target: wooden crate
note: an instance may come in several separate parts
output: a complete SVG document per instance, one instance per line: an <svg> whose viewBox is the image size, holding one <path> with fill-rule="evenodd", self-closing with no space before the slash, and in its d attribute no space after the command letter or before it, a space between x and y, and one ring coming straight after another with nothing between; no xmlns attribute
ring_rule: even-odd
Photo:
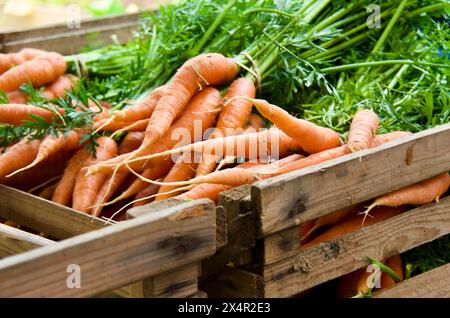
<svg viewBox="0 0 450 318"><path fill-rule="evenodd" d="M130 297L187 297L193 295L202 295L198 289L197 279L200 274L200 261L216 251L216 221L214 203L208 200L181 203L164 209L146 211L145 207L138 209L141 216L108 227L103 220L84 214L0 184L0 218L11 220L31 229L48 234L51 238L62 239L57 242L4 225L0 225L0 257L4 257L0 262L0 297L84 297L100 295ZM67 270L70 264L76 264L81 270L81 288L68 288L66 283L69 274Z"/></svg>
<svg viewBox="0 0 450 318"><path fill-rule="evenodd" d="M236 219L246 218L254 220L255 226L243 223L237 225L233 232L240 233L235 240L228 238L234 244L219 251L211 258L204 261L207 267L219 262L223 265L233 260L239 268L237 274L228 274L237 270L228 268L221 271L211 271L211 280L203 280L205 292L216 280L217 287L214 291L214 295L240 295L230 286L241 286L242 281L259 281L251 285L258 290L242 289L241 296L288 297L344 275L367 265L366 256L381 259L396 255L450 233L450 196L441 198L440 202L418 207L379 223L304 250L300 248L300 224L328 214L345 207L367 201L450 170L450 124L445 124L378 147L332 160L323 164L259 182L250 187L244 187L222 194L219 205L226 210L227 218Z"/></svg>
<svg viewBox="0 0 450 318"><path fill-rule="evenodd" d="M12 52L16 52L25 47L31 47L51 51L55 51L65 55L76 54L83 48L89 45L99 46L112 43L113 38L120 42L124 42L129 39L133 31L139 29L139 14L134 13L117 16L85 20L81 23L80 28L70 28L66 25L59 25L55 26L38 28L30 30L4 33L0 33L0 52L5 53Z"/></svg>

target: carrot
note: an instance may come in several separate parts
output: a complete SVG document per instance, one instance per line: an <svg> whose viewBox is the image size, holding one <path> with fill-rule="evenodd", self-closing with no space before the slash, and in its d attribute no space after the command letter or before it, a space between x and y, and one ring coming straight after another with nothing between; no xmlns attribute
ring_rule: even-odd
<svg viewBox="0 0 450 318"><path fill-rule="evenodd" d="M120 172L113 176L109 176L103 184L98 193L95 200L93 207L92 214L95 216L99 216L103 209L104 203L108 201L116 192L123 184L127 178L129 174L128 172ZM141 143L144 136L143 133L129 133L123 139L120 145L118 150L119 154L125 154L135 150L139 147Z"/></svg>
<svg viewBox="0 0 450 318"><path fill-rule="evenodd" d="M372 140L370 144L370 148L373 148L381 145L390 141L404 137L412 134L411 132L401 131L395 131L384 134L376 135Z"/></svg>
<svg viewBox="0 0 450 318"><path fill-rule="evenodd" d="M360 269L353 272L347 274L339 278L337 288L336 294L337 298L351 298L362 293L366 293L370 290L367 286L367 280L369 276L373 274L373 272L367 271L366 267Z"/></svg>
<svg viewBox="0 0 450 318"><path fill-rule="evenodd" d="M336 223L341 220L346 218L348 216L356 213L362 205L352 205L348 207L343 208L334 212L323 216L318 218L319 219L314 220L313 224L309 230L305 233L304 231L302 234L302 228L300 236L302 241L309 239L307 238L318 229L324 226Z"/></svg>
<svg viewBox="0 0 450 318"><path fill-rule="evenodd" d="M72 130L67 134L60 134L59 136L49 135L43 139L39 147L39 150L37 154L35 159L28 165L11 173L7 177L14 175L28 169L32 168L52 155L62 150L73 150L79 147L79 135L76 131Z"/></svg>
<svg viewBox="0 0 450 318"><path fill-rule="evenodd" d="M40 197L49 200L51 199L56 188L57 184L53 184L44 188L38 195Z"/></svg>
<svg viewBox="0 0 450 318"><path fill-rule="evenodd" d="M190 102L188 106L178 120L174 123L163 137L151 149L147 149L144 153L159 153L171 149L181 142L193 142L198 140L203 137L204 132L213 125L216 115L215 111L220 103L221 99L219 91L214 88L206 88L195 96ZM87 173L92 174L98 172L113 173L115 165L119 167L118 171L127 171L127 166L119 166L130 157L127 155L122 155L105 162L103 162L89 168ZM134 162L129 166L138 171L142 171L152 166L158 165L167 160L172 160L167 156L154 156L161 157L154 160L142 160L138 162Z"/></svg>
<svg viewBox="0 0 450 318"><path fill-rule="evenodd" d="M246 121L246 124L244 128L244 133L247 133L256 132L262 129L266 126L266 124L264 120L260 115L253 113L252 112Z"/></svg>
<svg viewBox="0 0 450 318"><path fill-rule="evenodd" d="M9 103L14 104L26 104L28 101L28 95L24 92L20 90L15 90L8 93L7 92L7 96Z"/></svg>
<svg viewBox="0 0 450 318"><path fill-rule="evenodd" d="M264 100L256 99L249 99L245 97L237 97L250 101L254 105L264 118L268 119L289 136L294 139L299 141L302 148L308 153L316 153L331 148L338 147L341 143L339 134L329 128L321 127L311 122L294 117L280 107L273 105Z"/></svg>
<svg viewBox="0 0 450 318"><path fill-rule="evenodd" d="M395 255L384 261L385 265L392 269L400 278L402 282L404 278L403 266L402 259L400 255ZM387 288L392 286L397 283L392 279L390 275L384 272L383 272L381 276L381 288Z"/></svg>
<svg viewBox="0 0 450 318"><path fill-rule="evenodd" d="M368 207L366 211L362 212L366 217L373 208L379 206L383 206L396 207L407 204L412 205L421 205L430 203L434 201L438 202L440 197L447 191L450 185L450 175L446 172L431 178L379 197Z"/></svg>
<svg viewBox="0 0 450 318"><path fill-rule="evenodd" d="M71 74L67 74L60 76L56 81L46 86L46 87L43 93L43 96L48 99L51 99L65 96L67 92L73 88L74 84L78 81L77 77Z"/></svg>
<svg viewBox="0 0 450 318"><path fill-rule="evenodd" d="M81 170L77 176L73 193L73 200L72 207L77 210L88 213L90 212L94 203L97 194L106 178L106 175L102 174L98 174L93 176L88 176ZM117 145L115 141L108 137L101 137L97 139L98 146L96 158L90 157L85 164L86 166L111 158L117 154Z"/></svg>
<svg viewBox="0 0 450 318"><path fill-rule="evenodd" d="M233 100L225 107L224 107L219 115L216 127L210 138L213 139L236 134L238 128L243 128L252 110L252 104L246 100L240 99L232 99L236 96L245 96L249 98L255 98L256 90L254 83L248 78L238 78L229 87L223 100ZM222 157L218 155L214 156L204 155L198 166L196 176L200 176L205 175L213 171L217 164L217 163Z"/></svg>
<svg viewBox="0 0 450 318"><path fill-rule="evenodd" d="M203 183L205 184L200 184L192 188L192 189L175 197L178 199L185 200L191 199L189 200L194 200L203 198L207 198L217 203L218 198L220 193L229 190L233 188L232 186L221 184L209 184Z"/></svg>
<svg viewBox="0 0 450 318"><path fill-rule="evenodd" d="M97 121L94 123L93 128L96 131L114 131L118 130L135 131L145 131L149 121L149 119L145 119L139 120L135 122L114 121L110 121L110 120L106 118Z"/></svg>
<svg viewBox="0 0 450 318"><path fill-rule="evenodd" d="M0 123L15 125L21 125L25 121L34 121L34 119L29 116L31 114L40 117L49 122L56 116L55 112L50 110L35 106L31 105L15 104L0 104Z"/></svg>
<svg viewBox="0 0 450 318"><path fill-rule="evenodd" d="M25 138L13 146L10 150L0 156L0 178L1 178L31 163L35 158L38 152L41 141L39 140L29 140Z"/></svg>
<svg viewBox="0 0 450 318"><path fill-rule="evenodd" d="M133 203L132 207L135 207L145 205L152 202L153 200L149 197L153 196L157 194L160 187L157 185L148 185L145 189L136 194L136 195L134 199L135 202Z"/></svg>
<svg viewBox="0 0 450 318"><path fill-rule="evenodd" d="M376 134L379 126L379 120L377 114L371 110L367 109L362 109L357 112L354 116L350 127L348 139L348 146L347 153L355 152L370 148L371 142Z"/></svg>
<svg viewBox="0 0 450 318"><path fill-rule="evenodd" d="M301 150L299 143L285 134L280 130L276 128L270 129L255 133L236 135L220 138L211 139L190 144L181 147L175 148L161 152L154 151L154 154L143 156L129 161L130 167L134 170L139 170L141 165L150 159L187 152L196 152L209 155L215 155L217 154L229 156L243 157L249 159L265 158L272 157L274 158L283 157L293 152L297 152Z"/></svg>
<svg viewBox="0 0 450 318"><path fill-rule="evenodd" d="M348 233L353 232L357 230L362 228L361 221L362 223L362 216L356 215L346 219L342 220L334 225L329 229L312 240L303 245L302 248L308 248L323 242L331 240ZM376 207L372 218L369 219L364 223L369 226L377 223L404 212L409 209L407 206L401 206L396 208L390 207Z"/></svg>
<svg viewBox="0 0 450 318"><path fill-rule="evenodd" d="M67 67L63 56L55 52L48 52L11 69L7 71L0 76L0 90L7 92L9 92L19 88L22 84L30 82L35 86L38 87L54 82L57 78L65 73Z"/></svg>
<svg viewBox="0 0 450 318"><path fill-rule="evenodd" d="M35 49L25 48L16 53L0 54L0 75L7 71L15 66L22 64L29 60L33 59L42 54L45 53L44 51Z"/></svg>
<svg viewBox="0 0 450 318"><path fill-rule="evenodd" d="M71 202L73 191L75 184L77 176L82 167L86 161L89 157L89 152L85 149L81 147L70 160L67 166L64 171L63 175L56 188L53 195L51 200L62 205L68 206Z"/></svg>
<svg viewBox="0 0 450 318"><path fill-rule="evenodd" d="M183 64L173 77L167 86L164 94L158 102L153 112L146 130L146 135L140 150L137 151L136 155L140 153L159 140L169 129L173 122L182 112L188 104L192 97L204 86L211 86L223 84L233 79L237 74L238 69L236 64L233 60L216 53L209 53L196 56Z"/></svg>
<svg viewBox="0 0 450 318"><path fill-rule="evenodd" d="M173 182L189 180L191 178L195 176L197 164L193 159L191 153L186 153L178 158L175 164L167 175L162 182ZM159 196L155 197L155 201L163 200L174 196L178 193L172 191L178 188L177 186L161 186L158 192Z"/></svg>

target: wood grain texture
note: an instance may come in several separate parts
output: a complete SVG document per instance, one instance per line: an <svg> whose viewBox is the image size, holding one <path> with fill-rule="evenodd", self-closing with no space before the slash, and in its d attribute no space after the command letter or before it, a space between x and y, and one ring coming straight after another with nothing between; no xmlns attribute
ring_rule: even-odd
<svg viewBox="0 0 450 318"><path fill-rule="evenodd" d="M82 213L76 211L72 209L52 202L22 191L0 184L0 217L14 221L17 223L40 232L43 232L53 237L60 239L64 239L105 227L105 222L98 218Z"/></svg>
<svg viewBox="0 0 450 318"><path fill-rule="evenodd" d="M296 255L264 267L264 276L266 287L266 297L284 297L293 295L325 282L344 275L367 265L365 257L369 256L378 259L384 259L394 255L399 254L418 246L450 233L450 197L445 197L437 204L432 204L416 208L377 224L372 225L304 250L300 250Z"/></svg>
<svg viewBox="0 0 450 318"><path fill-rule="evenodd" d="M116 37L118 41L123 43L131 37L133 31L138 29L139 25L139 14L134 13L114 17L100 18L83 21L80 28L69 28L65 25L53 26L33 29L33 30L4 33L0 33L0 48L2 53L16 52L25 47L30 47L37 48L49 51L55 51L65 55L75 54L88 45L100 46L105 44L109 44L113 42L112 35Z"/></svg>
<svg viewBox="0 0 450 318"><path fill-rule="evenodd" d="M376 298L450 298L450 264L447 264L416 276L382 291L374 293L373 297Z"/></svg>
<svg viewBox="0 0 450 318"><path fill-rule="evenodd" d="M284 259L288 258L297 254L300 249L301 245L300 234L300 226L295 226L288 229L280 231L258 240L257 244L260 244L263 255L262 258L264 264L272 264Z"/></svg>
<svg viewBox="0 0 450 318"><path fill-rule="evenodd" d="M264 282L262 277L260 276L246 271L231 267L226 267L212 276L208 280L201 284L201 289L206 291L209 298L259 298L264 297Z"/></svg>
<svg viewBox="0 0 450 318"><path fill-rule="evenodd" d="M261 181L252 187L252 200L261 215L262 228L260 236L265 236L319 217L341 208L368 200L434 176L450 169L450 123L438 127L417 133L385 144L380 147L363 151L332 160L317 166L303 169L271 179Z"/></svg>
<svg viewBox="0 0 450 318"><path fill-rule="evenodd" d="M5 225L0 223L0 258L18 254L40 247L55 244L56 242L37 235L26 232L16 228Z"/></svg>
<svg viewBox="0 0 450 318"><path fill-rule="evenodd" d="M200 200L181 205L97 230L58 243L54 245L40 248L23 254L10 257L0 261L0 297L83 297L97 295L150 276L198 261L214 253L216 229L214 203L209 200ZM66 273L69 264L77 264L81 270L81 288L67 288L67 280L71 273Z"/></svg>

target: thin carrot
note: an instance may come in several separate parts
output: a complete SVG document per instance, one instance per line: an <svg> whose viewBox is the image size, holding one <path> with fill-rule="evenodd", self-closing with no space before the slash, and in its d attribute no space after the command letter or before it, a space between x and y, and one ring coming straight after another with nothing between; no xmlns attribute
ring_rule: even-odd
<svg viewBox="0 0 450 318"><path fill-rule="evenodd" d="M311 154L339 146L341 142L339 134L328 128L322 127L308 121L294 117L280 107L273 105L264 100L258 99L249 99L245 97L237 97L252 102L262 116L270 121L292 138L299 141L301 146L306 152Z"/></svg>
<svg viewBox="0 0 450 318"><path fill-rule="evenodd" d="M91 154L85 149L81 147L74 155L70 160L67 166L64 171L63 175L56 188L51 200L62 205L68 206L71 202L72 198L73 190L75 186L75 182L78 174L84 164Z"/></svg>
<svg viewBox="0 0 450 318"><path fill-rule="evenodd" d="M353 232L362 228L361 221L362 223L362 216L356 215L349 218L343 220L339 222L334 225L329 229L312 240L303 245L302 248L306 249L313 246L323 242L331 240L348 233ZM391 207L383 207L376 207L373 213L373 218L369 218L365 223L365 226L369 226L377 223L399 214L404 212L408 210L408 206L400 206L395 208Z"/></svg>
<svg viewBox="0 0 450 318"><path fill-rule="evenodd" d="M252 104L246 100L240 99L232 99L236 96L245 96L249 98L255 98L256 90L254 82L247 78L239 78L231 83L224 98L224 101L233 100L225 107L224 107L219 115L216 127L210 138L218 138L226 136L235 135L238 129L244 127L252 109ZM200 176L205 175L213 171L216 166L218 161L222 158L220 155L215 156L205 155L202 159L198 166L196 176Z"/></svg>
<svg viewBox="0 0 450 318"><path fill-rule="evenodd" d="M39 107L31 105L15 104L0 104L0 123L15 125L19 125L23 124L23 121L34 121L34 119L28 115L33 115L38 116L49 122L57 115L53 111Z"/></svg>
<svg viewBox="0 0 450 318"><path fill-rule="evenodd" d="M68 91L73 88L74 85L79 79L75 76L71 74L66 74L61 76L56 80L56 81L46 86L46 87L43 93L43 96L48 99L51 99L65 96L67 92Z"/></svg>
<svg viewBox="0 0 450 318"><path fill-rule="evenodd" d="M186 153L178 158L175 164L165 178L164 178L163 182L170 182L185 181L195 176L197 164L193 159L191 153ZM160 195L155 198L155 202L176 196L177 193L172 191L180 187L176 186L161 186L158 192ZM164 194L169 192L171 194Z"/></svg>
<svg viewBox="0 0 450 318"><path fill-rule="evenodd" d="M93 128L96 131L115 131L119 130L126 131L145 131L149 121L149 119L145 119L139 120L135 122L131 122L127 121L128 122L120 121L110 121L109 119L105 118L94 123Z"/></svg>
<svg viewBox="0 0 450 318"><path fill-rule="evenodd" d="M10 150L0 156L0 179L7 175L31 163L35 158L38 152L41 141L39 140L29 140L25 138L13 146Z"/></svg>
<svg viewBox="0 0 450 318"><path fill-rule="evenodd" d="M98 192L106 179L106 175L102 174L98 174L93 176L86 176L85 171L80 171L77 177L73 193L73 200L72 207L77 210L88 213L91 211L93 205ZM118 148L116 142L112 139L108 137L101 137L96 140L99 146L97 147L96 158L90 157L85 164L90 165L111 158L117 154Z"/></svg>
<svg viewBox="0 0 450 318"><path fill-rule="evenodd" d="M35 86L38 87L54 82L57 78L65 73L67 67L63 56L55 52L48 52L13 68L7 71L0 76L0 90L7 92L9 92L19 88L22 84L30 82Z"/></svg>
<svg viewBox="0 0 450 318"><path fill-rule="evenodd" d="M348 141L348 148L347 153L355 152L370 148L370 145L378 129L379 125L379 120L377 114L371 110L367 109L361 109L355 114L351 123L349 132Z"/></svg>
<svg viewBox="0 0 450 318"><path fill-rule="evenodd" d="M29 60L33 59L42 54L45 53L44 51L35 49L25 48L16 53L0 54L0 75L12 68L16 66L24 63Z"/></svg>
<svg viewBox="0 0 450 318"><path fill-rule="evenodd" d="M373 148L381 145L390 141L404 137L412 134L411 132L401 131L395 131L384 134L376 135L372 140L369 148Z"/></svg>
<svg viewBox="0 0 450 318"><path fill-rule="evenodd" d="M119 147L119 155L129 153L137 149L138 149L142 142L144 137L144 133L142 132L128 132L122 140Z"/></svg>
<svg viewBox="0 0 450 318"><path fill-rule="evenodd" d="M395 207L407 204L412 205L421 205L430 203L434 201L438 202L440 197L447 191L450 185L450 175L446 172L439 175L390 193L382 196L378 198L368 207L366 211L362 212L366 217L373 208L379 206L384 206Z"/></svg>
<svg viewBox="0 0 450 318"><path fill-rule="evenodd" d="M39 147L39 150L34 161L28 165L15 171L6 177L10 177L25 170L32 168L52 155L60 151L65 150L73 150L79 147L79 135L76 131L72 130L67 134L61 134L57 136L51 135L46 136L42 141Z"/></svg>

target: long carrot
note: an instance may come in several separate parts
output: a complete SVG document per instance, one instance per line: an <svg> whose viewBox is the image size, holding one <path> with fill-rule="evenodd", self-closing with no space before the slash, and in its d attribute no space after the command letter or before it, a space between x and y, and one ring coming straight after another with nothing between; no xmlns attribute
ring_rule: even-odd
<svg viewBox="0 0 450 318"><path fill-rule="evenodd" d="M31 105L15 104L0 104L0 123L15 125L21 125L25 121L34 121L34 119L28 115L33 115L38 116L49 122L57 115L53 111L39 107ZM59 109L54 111L60 111Z"/></svg>
<svg viewBox="0 0 450 318"><path fill-rule="evenodd" d="M99 120L94 123L93 128L96 131L115 131L119 130L128 131L145 131L149 121L149 119L145 119L139 120L135 122L125 121L127 122L121 121L111 121L106 118L105 119Z"/></svg>
<svg viewBox="0 0 450 318"><path fill-rule="evenodd" d="M28 101L28 95L24 92L20 90L13 90L15 91L8 92L7 95L8 100L10 104L26 104Z"/></svg>
<svg viewBox="0 0 450 318"><path fill-rule="evenodd" d="M57 184L53 184L46 187L41 191L39 192L38 196L45 199L50 200L52 197L55 190L57 186Z"/></svg>
<svg viewBox="0 0 450 318"><path fill-rule="evenodd" d="M302 148L308 153L316 153L331 148L338 147L341 143L339 134L329 128L321 127L311 122L297 118L291 115L286 111L279 107L271 104L264 100L256 99L249 99L245 97L236 97L251 101L264 118L268 119L289 136L294 139L299 141Z"/></svg>
<svg viewBox="0 0 450 318"><path fill-rule="evenodd" d="M16 174L33 167L59 151L66 150L73 150L79 147L79 135L76 131L72 130L65 134L61 134L57 136L51 135L46 136L42 141L39 147L39 150L37 154L35 159L28 165L15 171L7 176L8 177Z"/></svg>
<svg viewBox="0 0 450 318"><path fill-rule="evenodd" d="M370 145L378 129L379 124L379 120L377 114L371 110L367 109L362 109L357 112L354 116L350 127L348 139L348 153L355 152L370 148Z"/></svg>
<svg viewBox="0 0 450 318"><path fill-rule="evenodd" d="M345 219L337 223L329 229L312 240L308 242L301 247L305 249L326 241L331 240L348 233L353 232L357 230L362 228L362 217L356 214L355 216ZM377 223L399 214L404 212L408 210L408 206L400 206L395 208L391 207L376 207L373 213L373 218L370 218L366 221L364 226L369 226Z"/></svg>
<svg viewBox="0 0 450 318"><path fill-rule="evenodd" d="M376 135L372 140L370 144L370 148L373 148L381 145L390 141L404 137L412 134L411 132L401 131L395 131L384 134Z"/></svg>
<svg viewBox="0 0 450 318"><path fill-rule="evenodd" d="M41 141L39 140L29 140L25 138L13 146L10 150L0 156L0 178L1 178L31 163L35 158L38 152Z"/></svg>
<svg viewBox="0 0 450 318"><path fill-rule="evenodd" d="M30 82L35 86L38 87L54 82L57 78L65 73L67 67L63 56L55 52L48 52L15 67L7 71L0 76L0 90L7 92L9 92L19 88L22 84Z"/></svg>
<svg viewBox="0 0 450 318"><path fill-rule="evenodd" d="M16 66L24 63L29 60L33 59L42 54L46 52L45 51L29 48L25 48L16 53L0 54L0 75L12 68Z"/></svg>
<svg viewBox="0 0 450 318"><path fill-rule="evenodd" d="M430 203L434 201L438 202L440 197L447 191L450 185L450 175L446 172L431 178L379 197L368 207L366 211L362 212L366 217L372 209L378 206L383 206L396 207L407 204L412 205L421 205Z"/></svg>
<svg viewBox="0 0 450 318"><path fill-rule="evenodd" d="M132 207L135 207L145 205L152 202L154 198L148 198L157 194L160 187L157 185L148 185L145 189L136 194L136 195L133 201Z"/></svg>
<svg viewBox="0 0 450 318"><path fill-rule="evenodd" d="M76 179L79 172L90 155L86 149L80 148L69 161L67 166L64 171L63 175L56 188L54 192L51 200L62 205L69 206L71 202L72 198L73 190L75 186Z"/></svg>
<svg viewBox="0 0 450 318"><path fill-rule="evenodd" d="M72 207L77 210L88 213L91 211L93 205L98 192L106 179L106 175L102 174L98 174L93 176L88 176L81 170L78 174L75 185L73 195L73 200ZM91 157L87 160L86 165L90 165L111 158L117 154L118 148L116 142L112 139L108 137L101 137L97 139L98 146L97 149L96 158Z"/></svg>
<svg viewBox="0 0 450 318"><path fill-rule="evenodd" d="M125 135L125 136L121 142L119 148L119 154L124 154L129 153L137 149L138 149L142 142L144 137L144 133L142 132L130 132Z"/></svg>
<svg viewBox="0 0 450 318"><path fill-rule="evenodd" d="M61 76L60 76L56 81L46 86L46 87L43 93L43 96L48 99L51 99L65 96L67 92L68 91L72 89L74 85L79 79L75 76L71 74L66 74Z"/></svg>
<svg viewBox="0 0 450 318"><path fill-rule="evenodd" d="M266 124L264 120L260 115L254 113L250 114L246 122L244 128L244 133L247 133L256 132L262 129L266 126Z"/></svg>
<svg viewBox="0 0 450 318"><path fill-rule="evenodd" d="M353 272L347 274L339 278L336 293L337 298L351 298L357 295L367 294L369 290L367 283L369 277L375 278L374 272L367 270L367 267L365 267L360 269Z"/></svg>

